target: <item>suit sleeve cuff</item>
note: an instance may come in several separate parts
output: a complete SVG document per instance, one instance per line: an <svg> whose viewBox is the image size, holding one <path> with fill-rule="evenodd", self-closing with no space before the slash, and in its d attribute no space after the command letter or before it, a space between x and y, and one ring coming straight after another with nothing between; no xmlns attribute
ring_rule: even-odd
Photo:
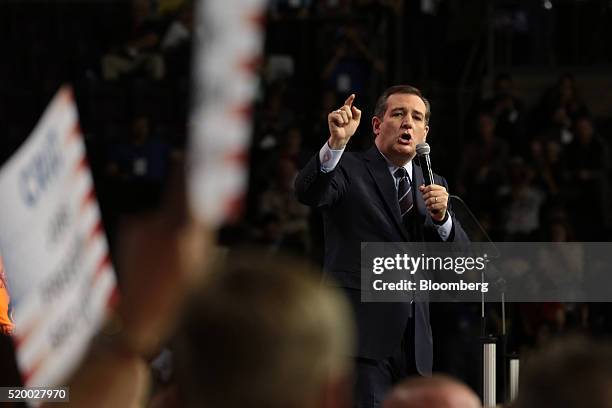
<svg viewBox="0 0 612 408"><path fill-rule="evenodd" d="M323 173L327 173L333 171L338 164L344 151L344 148L339 150L332 150L329 146L328 142L326 142L321 149L319 153L319 157L321 165L320 169Z"/></svg>
<svg viewBox="0 0 612 408"><path fill-rule="evenodd" d="M437 231L442 241L447 241L451 234L453 225L452 222L452 218L447 210L446 215L446 219L440 223L434 221L433 225Z"/></svg>

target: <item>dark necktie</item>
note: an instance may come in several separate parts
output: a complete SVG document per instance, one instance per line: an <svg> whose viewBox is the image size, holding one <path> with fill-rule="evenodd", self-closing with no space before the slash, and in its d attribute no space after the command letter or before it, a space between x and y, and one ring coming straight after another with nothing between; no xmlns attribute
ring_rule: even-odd
<svg viewBox="0 0 612 408"><path fill-rule="evenodd" d="M399 181L398 188L398 199L402 221L406 227L410 230L410 214L413 207L413 195L411 189L411 184L406 169L401 167L395 171L394 176ZM412 318L413 316L414 292L410 291L410 297L411 297L409 310L408 311L408 317Z"/></svg>
<svg viewBox="0 0 612 408"><path fill-rule="evenodd" d="M411 184L409 179L405 168L401 167L395 171L394 175L399 182L398 187L398 198L401 216L403 221L405 222L410 212L413 207L413 196L411 190Z"/></svg>

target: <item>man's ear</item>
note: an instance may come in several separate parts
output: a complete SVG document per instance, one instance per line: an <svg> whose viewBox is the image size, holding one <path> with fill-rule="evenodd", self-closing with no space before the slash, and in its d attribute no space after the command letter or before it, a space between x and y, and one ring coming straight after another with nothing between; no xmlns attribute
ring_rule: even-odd
<svg viewBox="0 0 612 408"><path fill-rule="evenodd" d="M427 124L425 127L424 140L425 143L429 130L429 126Z"/></svg>
<svg viewBox="0 0 612 408"><path fill-rule="evenodd" d="M374 135L377 136L380 132L380 126L382 122L377 116L373 116L372 119L372 127Z"/></svg>

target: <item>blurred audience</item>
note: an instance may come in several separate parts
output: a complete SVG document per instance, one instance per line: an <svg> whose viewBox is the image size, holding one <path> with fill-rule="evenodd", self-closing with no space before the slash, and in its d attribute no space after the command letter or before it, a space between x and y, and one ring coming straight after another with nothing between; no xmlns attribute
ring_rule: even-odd
<svg viewBox="0 0 612 408"><path fill-rule="evenodd" d="M565 74L559 78L555 86L546 91L539 105L534 112L533 122L535 122L536 128L540 129L548 133L553 137L563 143L569 143L573 137L571 130L573 129L576 118L590 112L578 92L576 81L572 74Z"/></svg>
<svg viewBox="0 0 612 408"><path fill-rule="evenodd" d="M385 63L365 43L367 33L356 24L347 23L339 28L336 33L336 38L333 44L330 56L325 64L321 75L327 86L342 95L348 95L352 93L364 96L367 101L368 82L375 81L375 76L385 72Z"/></svg>
<svg viewBox="0 0 612 408"><path fill-rule="evenodd" d="M507 142L513 154L520 154L525 145L524 134L525 109L523 101L518 98L512 76L510 74L505 73L498 75L495 79L493 89L493 95L489 98L481 102L481 109L491 114L495 120L496 126L496 132L498 136Z"/></svg>
<svg viewBox="0 0 612 408"><path fill-rule="evenodd" d="M294 260L282 258L265 262L258 254L247 255L237 253L230 255L230 263L217 273L212 273L210 280L194 300L182 326L176 343L177 377L180 407L271 408L344 408L351 407L352 375L352 363L349 357L354 344L352 323L348 306L343 298L334 289L319 284L310 270Z"/></svg>
<svg viewBox="0 0 612 408"><path fill-rule="evenodd" d="M584 407L595 408L605 408L612 407L612 348L609 344L596 342L582 338L570 338L556 341L543 347L533 355L522 365L519 392L515 408L580 408Z"/></svg>
<svg viewBox="0 0 612 408"><path fill-rule="evenodd" d="M503 229L503 235L504 241L531 241L535 240L535 234L539 231L540 225L540 211L545 199L545 194L533 183L534 175L533 169L525 163L522 158L518 157L509 161L509 184L500 186L499 191L498 206L500 214L500 223Z"/></svg>
<svg viewBox="0 0 612 408"><path fill-rule="evenodd" d="M566 179L567 175L565 169L567 164L561 158L561 146L559 142L538 137L534 137L529 144L529 153L527 156L527 161L532 164L534 172L534 181L535 185L544 191L546 195L552 198L556 197L562 193L561 189L566 183Z"/></svg>
<svg viewBox="0 0 612 408"><path fill-rule="evenodd" d="M483 112L477 116L475 138L464 147L461 163L457 172L457 191L466 197L470 203L477 206L477 210L494 208L495 200L498 190L504 182L506 177L508 154L508 144L497 136L495 120L490 114Z"/></svg>
<svg viewBox="0 0 612 408"><path fill-rule="evenodd" d="M190 67L191 43L193 32L193 4L190 0L190 2L181 6L176 12L175 16L170 23L161 40L160 45L160 49L163 54L166 70L166 78L174 78L189 77L190 73Z"/></svg>
<svg viewBox="0 0 612 408"><path fill-rule="evenodd" d="M307 18L310 14L313 1L311 0L270 0L268 3L268 12L271 19L276 20L293 17L302 18Z"/></svg>
<svg viewBox="0 0 612 408"><path fill-rule="evenodd" d="M123 26L119 25L117 42L113 47L102 59L102 72L104 80L116 80L127 74L134 74L140 70L146 74L149 78L158 80L164 78L165 68L163 57L160 53L160 43L163 32L163 27L149 0L131 0L132 12L131 21Z"/></svg>
<svg viewBox="0 0 612 408"><path fill-rule="evenodd" d="M173 151L168 143L152 134L150 117L143 115L137 115L132 121L129 134L116 143L110 146L106 168L107 176L120 201L118 205L122 211L142 210L157 205L168 177Z"/></svg>
<svg viewBox="0 0 612 408"><path fill-rule="evenodd" d="M421 377L416 377L405 380L394 387L383 403L382 408L419 408L423 407L432 408L480 408L482 405L477 395L469 387L457 380L443 375L435 375L429 378Z"/></svg>
<svg viewBox="0 0 612 408"><path fill-rule="evenodd" d="M610 161L608 144L595 131L594 125L588 116L575 117L573 130L575 138L567 147L565 158L568 174L568 184L573 186L569 204L574 210L572 214L572 220L575 226L578 238L584 241L594 241L602 239L603 227L609 219L609 179Z"/></svg>
<svg viewBox="0 0 612 408"><path fill-rule="evenodd" d="M281 159L278 163L277 169L269 187L261 195L258 214L273 214L277 216L278 235L275 240L275 246L280 249L304 255L309 253L310 246L308 217L310 212L310 208L298 202L295 193L294 182L298 172L295 163L289 159Z"/></svg>

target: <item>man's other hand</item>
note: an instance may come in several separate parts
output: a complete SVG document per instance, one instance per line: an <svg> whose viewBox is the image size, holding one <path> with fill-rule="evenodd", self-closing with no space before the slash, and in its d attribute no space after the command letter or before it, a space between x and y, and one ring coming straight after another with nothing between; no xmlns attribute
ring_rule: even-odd
<svg viewBox="0 0 612 408"><path fill-rule="evenodd" d="M449 195L445 187L434 184L426 186L422 184L419 189L423 195L423 198L428 212L434 221L441 222L445 219L448 206L448 199Z"/></svg>

